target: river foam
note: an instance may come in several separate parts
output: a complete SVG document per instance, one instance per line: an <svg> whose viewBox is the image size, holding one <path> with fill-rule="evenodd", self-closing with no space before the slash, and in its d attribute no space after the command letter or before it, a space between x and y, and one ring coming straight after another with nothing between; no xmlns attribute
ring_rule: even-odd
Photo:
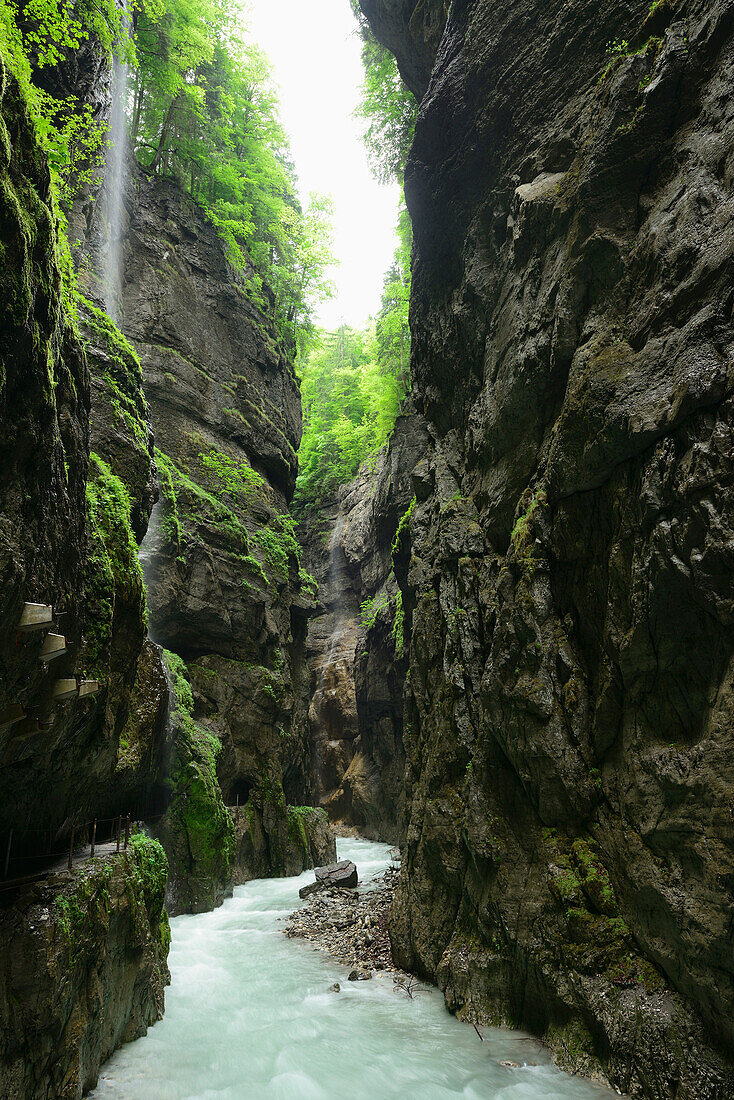
<svg viewBox="0 0 734 1100"><path fill-rule="evenodd" d="M314 876L310 871L297 878L254 881L236 889L234 897L212 913L173 919L170 964L172 976L165 1017L141 1039L122 1048L103 1069L94 1100L387 1100L391 1098L434 1100L461 1097L465 1100L601 1100L614 1094L555 1070L543 1049L516 1033L487 1029L482 1043L473 1028L456 1020L445 1009L439 991L426 988L410 1000L386 974L358 984L346 981L348 971L304 942L283 937L284 918L299 905L298 888ZM382 870L389 860L387 846L356 840L339 840L339 857L355 859L363 881ZM328 992L333 982L341 983L341 994ZM520 1063L520 1069L501 1066L502 1060Z"/></svg>

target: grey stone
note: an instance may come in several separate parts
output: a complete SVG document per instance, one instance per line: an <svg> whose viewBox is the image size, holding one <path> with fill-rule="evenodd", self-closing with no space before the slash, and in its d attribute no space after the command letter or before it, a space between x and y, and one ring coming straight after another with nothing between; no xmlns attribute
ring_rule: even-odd
<svg viewBox="0 0 734 1100"><path fill-rule="evenodd" d="M371 970L365 967L360 966L350 971L348 978L348 980L352 982L357 981L366 981L371 979L373 975Z"/></svg>
<svg viewBox="0 0 734 1100"><path fill-rule="evenodd" d="M333 864L315 868L316 881L326 887L338 886L352 888L358 885L358 874L356 865L351 861L343 860Z"/></svg>

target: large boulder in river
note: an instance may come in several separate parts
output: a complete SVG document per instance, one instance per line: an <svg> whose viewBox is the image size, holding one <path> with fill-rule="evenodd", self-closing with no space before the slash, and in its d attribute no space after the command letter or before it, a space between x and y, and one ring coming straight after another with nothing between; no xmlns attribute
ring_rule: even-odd
<svg viewBox="0 0 734 1100"><path fill-rule="evenodd" d="M336 887L355 888L358 883L358 874L356 866L352 861L344 860L322 867L315 868L316 881L305 886L299 890L299 896L303 899L313 894L329 887Z"/></svg>
<svg viewBox="0 0 734 1100"><path fill-rule="evenodd" d="M316 880L326 886L336 886L352 888L357 886L358 876L356 865L351 860L343 860L336 863L321 867L315 869Z"/></svg>

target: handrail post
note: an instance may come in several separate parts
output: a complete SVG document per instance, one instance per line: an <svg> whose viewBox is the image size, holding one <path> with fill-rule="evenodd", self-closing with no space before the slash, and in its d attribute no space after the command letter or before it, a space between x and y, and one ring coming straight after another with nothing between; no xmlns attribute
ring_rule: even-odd
<svg viewBox="0 0 734 1100"><path fill-rule="evenodd" d="M68 870L71 871L73 864L73 853L75 830L72 825L70 840L70 844L68 866Z"/></svg>
<svg viewBox="0 0 734 1100"><path fill-rule="evenodd" d="M125 834L124 847L126 851L128 847L129 838L130 834L130 815L128 812L126 820Z"/></svg>
<svg viewBox="0 0 734 1100"><path fill-rule="evenodd" d="M117 824L117 835L116 852L119 853L120 849L120 844L121 822L121 815L118 815Z"/></svg>
<svg viewBox="0 0 734 1100"><path fill-rule="evenodd" d="M95 818L92 826L91 849L91 858L94 858L95 853L97 822Z"/></svg>

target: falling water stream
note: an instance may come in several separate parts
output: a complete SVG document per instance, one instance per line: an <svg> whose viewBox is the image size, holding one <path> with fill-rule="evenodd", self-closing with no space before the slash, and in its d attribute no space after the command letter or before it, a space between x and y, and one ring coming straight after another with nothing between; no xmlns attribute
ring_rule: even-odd
<svg viewBox="0 0 734 1100"><path fill-rule="evenodd" d="M471 1026L459 1022L445 1010L440 992L425 987L410 1000L385 974L366 982L348 983L348 970L301 940L288 940L282 933L284 917L299 905L298 888L314 876L308 872L296 878L253 881L236 889L234 897L212 913L173 919L170 964L172 976L164 1019L143 1038L122 1048L104 1067L94 1100L262 1100L441 1100L452 1097L481 1100L597 1100L613 1094L555 1070L543 1048L516 1033L487 1029L482 1043ZM359 840L339 840L339 857L355 859L364 882L388 865L388 846ZM328 991L333 982L341 983L341 993ZM503 1061L518 1063L517 1068L501 1065Z"/></svg>
<svg viewBox="0 0 734 1100"><path fill-rule="evenodd" d="M121 245L123 229L123 195L127 140L126 117L126 106L128 87L128 64L114 55L112 70L112 94L104 186L104 209L108 235L103 257L103 282L105 310L116 322L120 321L121 270Z"/></svg>

